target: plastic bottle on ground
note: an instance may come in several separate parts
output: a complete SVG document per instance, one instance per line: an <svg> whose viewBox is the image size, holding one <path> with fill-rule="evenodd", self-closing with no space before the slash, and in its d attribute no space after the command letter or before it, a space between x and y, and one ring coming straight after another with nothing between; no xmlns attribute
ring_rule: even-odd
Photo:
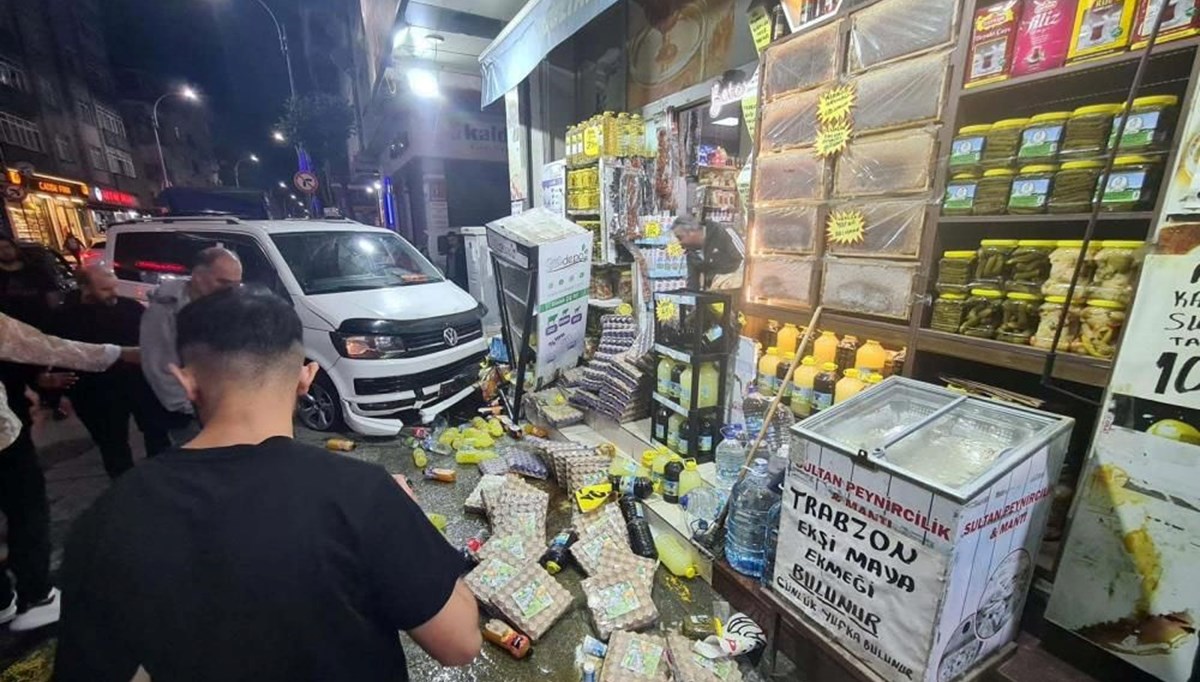
<svg viewBox="0 0 1200 682"><path fill-rule="evenodd" d="M736 481L745 462L746 453L743 433L739 425L727 425L722 430L723 439L716 449L715 460L717 486L728 495Z"/></svg>
<svg viewBox="0 0 1200 682"><path fill-rule="evenodd" d="M767 517L771 508L778 499L769 488L768 460L756 459L751 470L733 492L727 521L725 554L728 564L740 573L756 579L761 578L764 570Z"/></svg>
<svg viewBox="0 0 1200 682"><path fill-rule="evenodd" d="M660 533L655 539L655 544L660 560L673 575L689 579L698 576L698 570L694 562L691 550L679 541L674 535L667 533Z"/></svg>

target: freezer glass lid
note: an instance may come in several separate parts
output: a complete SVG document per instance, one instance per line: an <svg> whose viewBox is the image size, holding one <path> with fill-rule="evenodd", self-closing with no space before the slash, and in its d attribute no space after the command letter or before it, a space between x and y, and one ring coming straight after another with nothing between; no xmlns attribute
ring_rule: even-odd
<svg viewBox="0 0 1200 682"><path fill-rule="evenodd" d="M871 391L804 421L799 428L840 444L851 451L873 451L954 401L959 396L925 384L895 379L890 379Z"/></svg>

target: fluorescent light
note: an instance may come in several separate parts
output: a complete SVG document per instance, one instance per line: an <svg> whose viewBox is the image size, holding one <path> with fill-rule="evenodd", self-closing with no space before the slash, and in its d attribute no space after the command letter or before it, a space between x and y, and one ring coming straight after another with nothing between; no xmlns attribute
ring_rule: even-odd
<svg viewBox="0 0 1200 682"><path fill-rule="evenodd" d="M730 127L735 127L739 125L740 121L739 117L729 117L713 121L712 120L712 125Z"/></svg>
<svg viewBox="0 0 1200 682"><path fill-rule="evenodd" d="M255 154L251 153L250 155L249 153L248 159L252 162L257 163L260 161L259 157Z"/></svg>
<svg viewBox="0 0 1200 682"><path fill-rule="evenodd" d="M281 189L285 189L287 188L287 184L282 181L278 181L278 185Z"/></svg>
<svg viewBox="0 0 1200 682"><path fill-rule="evenodd" d="M440 98L440 88L436 74L428 70L419 68L412 68L407 71L407 80L409 88L414 95L423 98Z"/></svg>
<svg viewBox="0 0 1200 682"><path fill-rule="evenodd" d="M375 192L375 188L371 186L367 186L365 190L367 194L372 194Z"/></svg>

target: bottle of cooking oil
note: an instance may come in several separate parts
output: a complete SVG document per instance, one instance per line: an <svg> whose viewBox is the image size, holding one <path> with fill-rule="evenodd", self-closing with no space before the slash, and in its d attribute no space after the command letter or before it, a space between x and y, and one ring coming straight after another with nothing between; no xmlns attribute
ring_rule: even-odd
<svg viewBox="0 0 1200 682"><path fill-rule="evenodd" d="M620 136L618 132L618 119L615 113L611 111L607 111L603 113L602 122L602 153L604 156L611 157L617 156L619 152Z"/></svg>
<svg viewBox="0 0 1200 682"><path fill-rule="evenodd" d="M622 112L617 115L615 130L615 136L617 141L616 148L616 155L622 157L629 156L629 113Z"/></svg>
<svg viewBox="0 0 1200 682"><path fill-rule="evenodd" d="M645 135L645 123L641 116L635 113L630 116L630 134L631 140L629 152L631 156L640 156L646 154Z"/></svg>

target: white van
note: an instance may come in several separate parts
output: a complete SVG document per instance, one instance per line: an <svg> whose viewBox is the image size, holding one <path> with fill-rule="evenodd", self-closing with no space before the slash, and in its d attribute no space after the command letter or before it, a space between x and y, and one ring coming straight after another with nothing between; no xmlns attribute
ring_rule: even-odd
<svg viewBox="0 0 1200 682"><path fill-rule="evenodd" d="M158 218L114 225L107 232L106 259L119 277L119 295L143 300L160 282L187 276L199 250L219 244L239 254L244 267L244 283L267 287L292 302L303 324L306 355L323 368L297 415L305 426L320 431L332 431L344 424L357 433L370 436L395 436L403 425L402 417L417 409L427 417L469 395L478 378L479 364L488 352L481 321L486 310L470 295L442 277L441 273L406 241L391 231L347 221L244 220L222 217Z"/></svg>

